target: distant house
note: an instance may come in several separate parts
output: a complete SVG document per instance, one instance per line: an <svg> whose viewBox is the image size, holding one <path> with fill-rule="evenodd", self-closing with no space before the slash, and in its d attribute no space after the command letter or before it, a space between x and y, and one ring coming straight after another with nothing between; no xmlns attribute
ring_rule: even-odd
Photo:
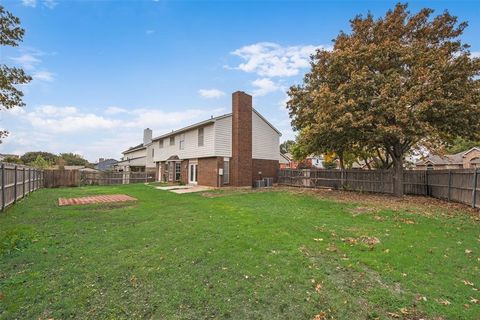
<svg viewBox="0 0 480 320"><path fill-rule="evenodd" d="M440 155L430 155L424 159L419 161L415 163L415 170L424 170L457 169L480 168L480 147L474 147L470 149L465 151L450 155L438 156Z"/></svg>
<svg viewBox="0 0 480 320"><path fill-rule="evenodd" d="M53 166L52 166L48 169L53 169L57 170L61 169L66 170L77 170L83 172L100 172L99 170L91 168L81 165L65 165L63 166L55 165Z"/></svg>
<svg viewBox="0 0 480 320"><path fill-rule="evenodd" d="M117 160L113 159L108 159L100 158L98 162L94 165L94 169L101 171L112 171L114 168L114 164L115 166L118 162Z"/></svg>
<svg viewBox="0 0 480 320"><path fill-rule="evenodd" d="M20 157L19 155L11 154L1 154L0 152L0 161L4 161L7 158L12 158L19 159Z"/></svg>
<svg viewBox="0 0 480 320"><path fill-rule="evenodd" d="M323 156L310 155L307 157L302 161L298 161L294 160L292 155L290 153L287 153L280 155L285 159L286 163L280 163L280 167L283 168L289 168L293 169L302 168L313 168L322 169L324 168L323 164L324 158L323 160Z"/></svg>
<svg viewBox="0 0 480 320"><path fill-rule="evenodd" d="M137 145L129 148L122 152L123 155L120 161L113 165L115 171L124 172L122 171L139 172L145 172L156 173L156 165L153 160L154 148L152 141L152 137L153 131L149 128L145 128L143 135L143 143Z"/></svg>
<svg viewBox="0 0 480 320"><path fill-rule="evenodd" d="M256 110L252 107L252 97L244 92L236 91L232 96L232 112L218 117L213 117L154 138L150 129L144 130L144 142L123 152L123 159L115 165L117 171L146 171L155 170L157 180L171 182L176 181L188 184L195 184L218 187L223 186L252 186L255 180L268 177L276 179L278 172L280 157L279 141L281 133Z"/></svg>

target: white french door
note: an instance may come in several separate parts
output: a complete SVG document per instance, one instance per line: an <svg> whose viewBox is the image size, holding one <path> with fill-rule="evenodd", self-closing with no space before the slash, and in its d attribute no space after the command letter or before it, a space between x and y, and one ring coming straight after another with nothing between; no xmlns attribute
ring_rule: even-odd
<svg viewBox="0 0 480 320"><path fill-rule="evenodd" d="M188 174L189 179L188 180L189 184L197 184L198 182L198 164L196 163L189 163L189 167Z"/></svg>

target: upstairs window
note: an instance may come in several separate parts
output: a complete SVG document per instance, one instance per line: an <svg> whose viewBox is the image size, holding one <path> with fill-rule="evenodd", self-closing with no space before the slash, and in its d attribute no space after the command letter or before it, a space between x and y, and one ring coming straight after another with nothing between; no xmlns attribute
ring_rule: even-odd
<svg viewBox="0 0 480 320"><path fill-rule="evenodd" d="M151 154L153 159L154 155L154 148L150 149L152 150Z"/></svg>
<svg viewBox="0 0 480 320"><path fill-rule="evenodd" d="M204 146L204 128L199 128L198 131L198 145L199 147Z"/></svg>
<svg viewBox="0 0 480 320"><path fill-rule="evenodd" d="M163 143L164 145L163 140L162 138L160 141L159 139L159 148L163 148Z"/></svg>
<svg viewBox="0 0 480 320"><path fill-rule="evenodd" d="M179 149L182 150L185 148L185 134L181 134L180 137L179 145Z"/></svg>
<svg viewBox="0 0 480 320"><path fill-rule="evenodd" d="M170 138L170 146L174 146L175 144L175 137L173 136L171 137Z"/></svg>

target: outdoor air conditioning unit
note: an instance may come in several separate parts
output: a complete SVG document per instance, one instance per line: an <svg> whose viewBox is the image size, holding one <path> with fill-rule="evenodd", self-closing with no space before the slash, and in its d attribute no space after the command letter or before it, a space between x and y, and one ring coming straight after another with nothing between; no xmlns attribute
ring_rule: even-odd
<svg viewBox="0 0 480 320"><path fill-rule="evenodd" d="M273 187L273 178L269 177L263 179L264 183L264 186L267 187Z"/></svg>
<svg viewBox="0 0 480 320"><path fill-rule="evenodd" d="M256 180L255 183L255 187L258 188L264 188L265 186L265 181L263 180Z"/></svg>

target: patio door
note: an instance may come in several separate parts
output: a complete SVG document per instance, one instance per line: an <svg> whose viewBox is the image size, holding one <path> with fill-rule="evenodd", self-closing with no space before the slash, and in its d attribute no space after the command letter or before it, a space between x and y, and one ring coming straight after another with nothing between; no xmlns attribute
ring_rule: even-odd
<svg viewBox="0 0 480 320"><path fill-rule="evenodd" d="M198 182L198 163L189 163L189 167L188 174L189 179L188 180L189 184L197 184Z"/></svg>

